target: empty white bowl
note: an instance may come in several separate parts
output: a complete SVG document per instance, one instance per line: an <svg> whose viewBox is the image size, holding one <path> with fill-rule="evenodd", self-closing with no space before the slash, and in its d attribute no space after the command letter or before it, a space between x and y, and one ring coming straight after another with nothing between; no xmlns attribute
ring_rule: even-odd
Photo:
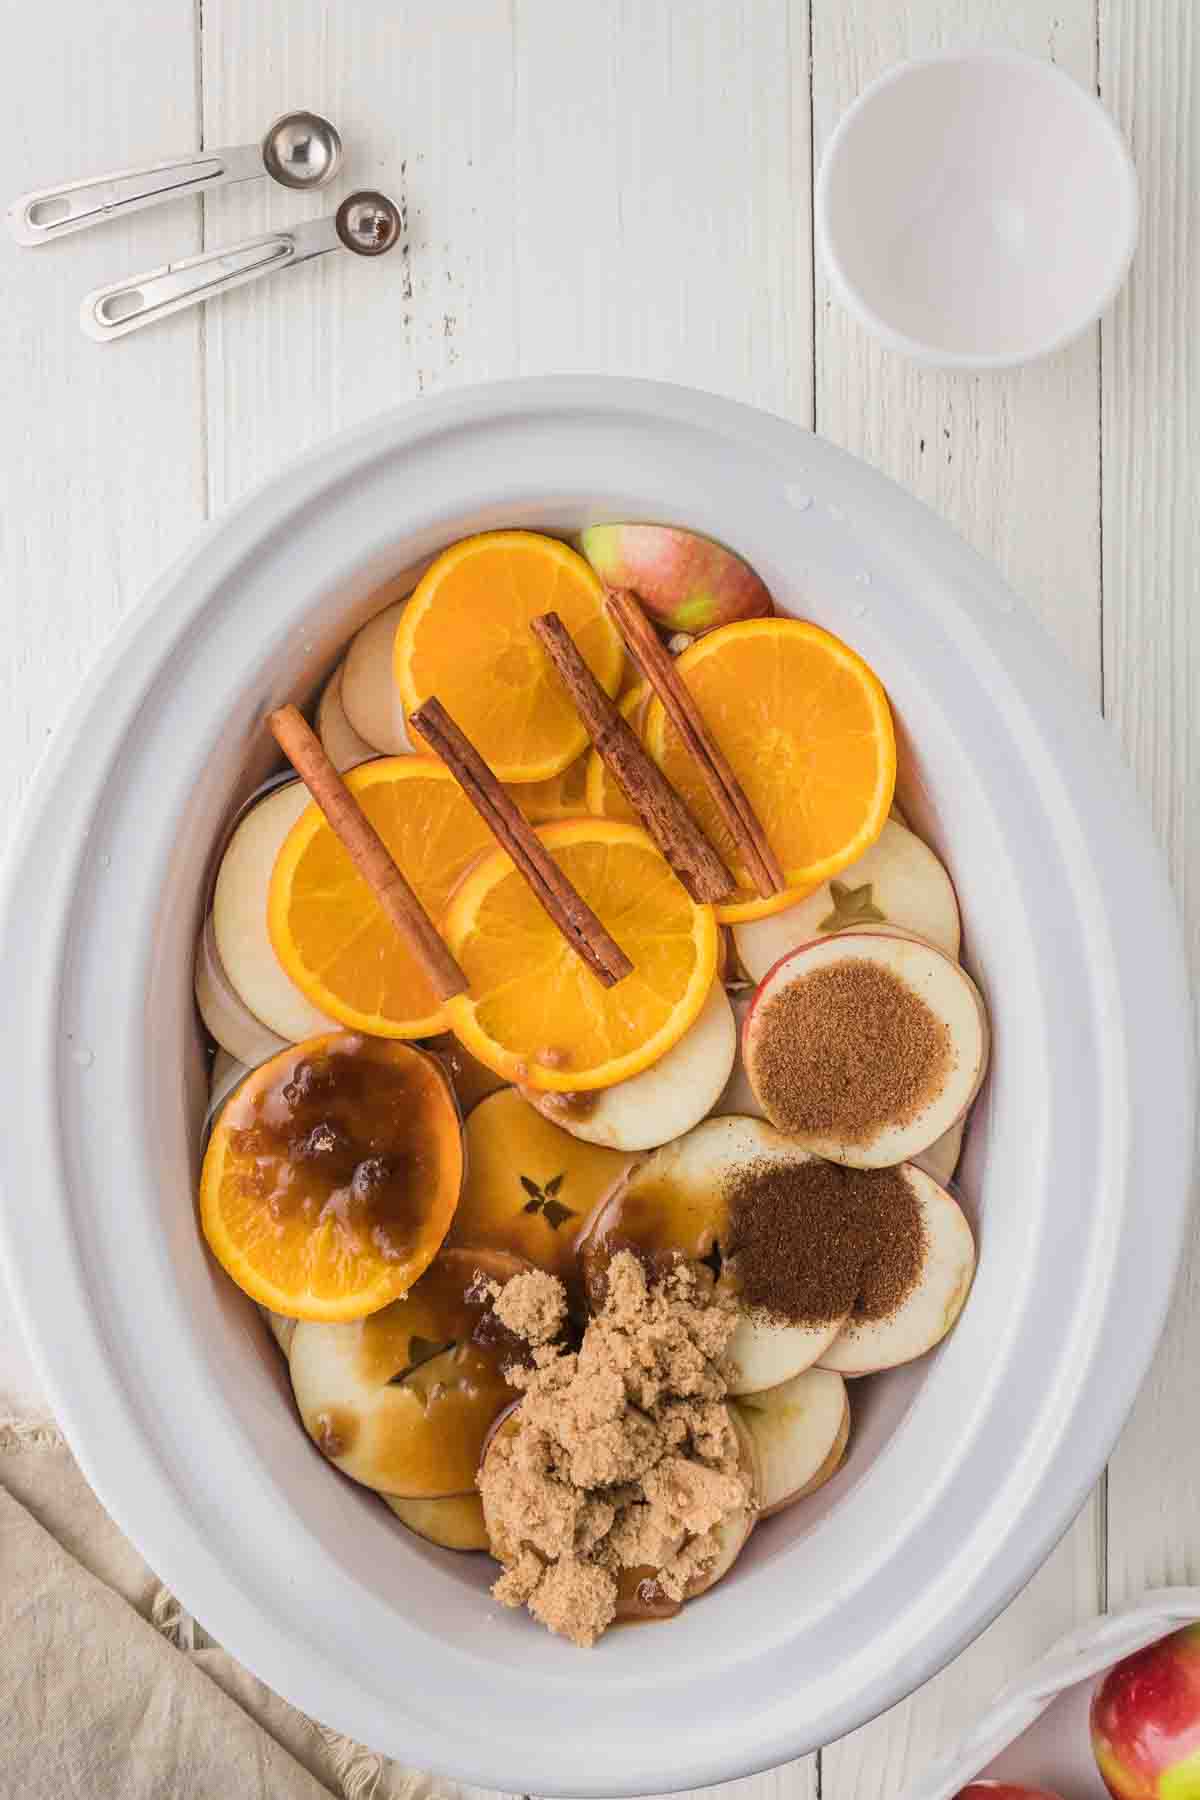
<svg viewBox="0 0 1200 1800"><path fill-rule="evenodd" d="M783 1761L849 1730L932 1674L992 1617L1046 1554L1094 1483L1149 1361L1166 1308L1186 1220L1193 1092L1185 963L1163 871L1114 743L1041 633L988 567L916 501L851 457L784 421L713 396L633 381L568 378L461 391L382 417L296 464L212 527L130 621L58 731L34 789L0 912L1 1252L54 1409L101 1500L166 1584L233 1654L308 1713L380 1749L483 1787L533 1794L639 1794L702 1786ZM566 533L599 518L667 519L726 540L754 564L780 606L844 635L886 683L901 733L903 809L947 857L961 902L970 967L987 994L995 1033L992 1071L968 1129L962 1185L980 1240L979 1274L961 1319L941 1350L906 1369L856 1383L846 1464L818 1495L759 1529L730 1577L671 1623L615 1632L584 1654L489 1601L487 1560L434 1550L325 1462L298 1422L282 1362L257 1311L205 1253L194 1206L206 1085L192 995L192 950L222 825L277 759L263 713L286 698L309 700L387 583L463 534L506 524Z"/></svg>
<svg viewBox="0 0 1200 1800"><path fill-rule="evenodd" d="M1128 271L1137 237L1138 203L1135 170L1121 134L1099 102L1053 64L1018 52L978 51L937 55L897 65L867 87L841 119L824 154L816 189L816 232L833 285L846 306L885 344L922 361L965 368L997 368L1021 363L1056 350L1087 328L1112 302Z"/></svg>

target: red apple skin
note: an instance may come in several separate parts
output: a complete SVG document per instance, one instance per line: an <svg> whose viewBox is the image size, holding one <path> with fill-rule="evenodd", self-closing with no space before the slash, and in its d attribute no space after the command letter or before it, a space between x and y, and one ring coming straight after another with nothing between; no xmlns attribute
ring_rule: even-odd
<svg viewBox="0 0 1200 1800"><path fill-rule="evenodd" d="M769 615L774 611L770 595L762 581L744 561L714 541L673 527L650 525L619 524L591 526L581 533L579 543L584 555L606 586L633 591L652 620L666 631L697 635L739 620Z"/></svg>
<svg viewBox="0 0 1200 1800"><path fill-rule="evenodd" d="M1101 1776L1114 1800L1200 1800L1200 1623L1175 1632L1118 1663L1103 1680L1093 1699L1090 1713L1092 1744Z"/></svg>
<svg viewBox="0 0 1200 1800"><path fill-rule="evenodd" d="M955 1800L1061 1800L1060 1796L1051 1790L994 1780L981 1780L970 1784L959 1792Z"/></svg>

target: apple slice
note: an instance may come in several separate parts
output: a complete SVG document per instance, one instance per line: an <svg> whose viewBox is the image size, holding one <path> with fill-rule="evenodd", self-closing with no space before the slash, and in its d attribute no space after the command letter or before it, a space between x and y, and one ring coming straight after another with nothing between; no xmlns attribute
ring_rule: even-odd
<svg viewBox="0 0 1200 1800"><path fill-rule="evenodd" d="M472 1493L437 1499L414 1499L385 1494L380 1497L407 1528L439 1547L461 1552L487 1551L489 1546L480 1496Z"/></svg>
<svg viewBox="0 0 1200 1800"><path fill-rule="evenodd" d="M275 788L243 815L229 839L217 874L211 915L215 953L229 984L245 1009L286 1044L342 1027L313 1006L290 979L276 957L267 928L267 894L274 863L288 833L309 804L310 796L302 781ZM254 1056L239 1055L241 1061L262 1062L272 1051ZM225 1046L240 1055L237 1043Z"/></svg>
<svg viewBox="0 0 1200 1800"><path fill-rule="evenodd" d="M475 1297L477 1271L502 1282L531 1265L496 1251L445 1250L403 1298L351 1325L298 1321L291 1339L289 1365L295 1397L305 1428L323 1454L351 1478L378 1491L402 1498L436 1499L471 1493L488 1428L514 1398L502 1371L521 1347L489 1318L490 1300Z"/></svg>
<svg viewBox="0 0 1200 1800"><path fill-rule="evenodd" d="M821 1368L850 1377L870 1374L911 1361L935 1346L953 1327L969 1292L975 1265L975 1246L970 1226L954 1198L922 1169L908 1163L898 1171L917 1197L924 1231L925 1253L919 1277L895 1312L880 1321L852 1318L821 1360Z"/></svg>
<svg viewBox="0 0 1200 1800"><path fill-rule="evenodd" d="M780 913L733 927L739 962L753 981L758 982L791 950L822 935L885 924L931 942L951 957L957 958L961 939L960 916L954 889L947 872L933 851L905 827L889 818L875 844L838 876Z"/></svg>
<svg viewBox="0 0 1200 1800"><path fill-rule="evenodd" d="M345 662L337 666L327 681L318 705L316 720L316 730L327 755L339 772L344 772L375 756L377 751L353 729L346 715L341 696L341 686Z"/></svg>
<svg viewBox="0 0 1200 1800"><path fill-rule="evenodd" d="M809 1368L780 1385L737 1400L736 1409L752 1438L759 1476L761 1500L760 1517L769 1517L824 1484L840 1465L849 1438L850 1414L845 1382L840 1374L821 1367Z"/></svg>
<svg viewBox="0 0 1200 1800"><path fill-rule="evenodd" d="M340 695L342 709L353 732L377 752L388 754L413 754L415 748L407 729L403 705L395 684L393 654L396 629L407 600L401 598L385 608L362 627L351 642L343 665Z"/></svg>
<svg viewBox="0 0 1200 1800"><path fill-rule="evenodd" d="M217 951L211 913L206 919L198 941L194 969L194 989L197 1008L208 1032L225 1053L247 1067L256 1066L287 1047L287 1040L268 1028L247 1006L230 982Z"/></svg>
<svg viewBox="0 0 1200 1800"><path fill-rule="evenodd" d="M696 1022L658 1062L633 1078L609 1088L581 1094L526 1093L525 1098L559 1127L583 1140L630 1153L655 1148L689 1131L710 1113L729 1080L737 1051L737 1029L730 1001L720 983L716 981Z"/></svg>
<svg viewBox="0 0 1200 1800"><path fill-rule="evenodd" d="M912 1160L943 1185L952 1178L960 1160L967 1119L965 1114L946 1133Z"/></svg>
<svg viewBox="0 0 1200 1800"><path fill-rule="evenodd" d="M812 1160L808 1152L779 1135L768 1123L747 1116L712 1117L638 1163L599 1211L578 1248L584 1275L593 1302L602 1291L608 1262L619 1248L631 1245L649 1253L682 1254L697 1260L709 1260L728 1236L729 1222L725 1194L730 1179L744 1166L769 1161L803 1163ZM842 1318L818 1325L794 1325L743 1310L730 1346L731 1394L743 1394L774 1386L816 1362L840 1334ZM733 1282L728 1271L721 1279Z"/></svg>
<svg viewBox="0 0 1200 1800"><path fill-rule="evenodd" d="M224 1102L249 1071L246 1065L235 1058L224 1048L217 1049L210 1074L210 1093L207 1119L212 1117L223 1106Z"/></svg>
<svg viewBox="0 0 1200 1800"><path fill-rule="evenodd" d="M292 1338L299 1320L285 1316L260 1305L259 1310L267 1324L273 1338L286 1359L290 1354Z"/></svg>
<svg viewBox="0 0 1200 1800"><path fill-rule="evenodd" d="M758 985L743 1027L742 1053L747 1075L766 1117L801 1146L827 1159L858 1167L884 1167L904 1162L932 1145L963 1117L981 1084L987 1063L988 1031L985 1007L977 988L960 966L928 942L889 931L854 931L821 937L789 952ZM903 1003L912 1016L903 1023L910 1038L920 1039L926 1069L903 1062L891 1041L894 1014ZM868 1107L868 1084L881 1091Z"/></svg>
<svg viewBox="0 0 1200 1800"><path fill-rule="evenodd" d="M643 524L593 525L579 534L582 552L606 586L632 590L653 622L667 632L697 635L738 620L768 615L773 609L770 594L759 577L740 557L709 539L678 528Z"/></svg>

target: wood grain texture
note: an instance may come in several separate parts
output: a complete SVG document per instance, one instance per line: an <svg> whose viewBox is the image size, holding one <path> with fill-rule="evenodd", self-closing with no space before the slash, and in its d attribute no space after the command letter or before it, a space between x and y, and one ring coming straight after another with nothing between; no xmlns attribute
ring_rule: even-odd
<svg viewBox="0 0 1200 1800"><path fill-rule="evenodd" d="M840 306L819 266L816 272L816 429L886 471L943 515L1000 568L1062 646L1098 704L1100 697L1099 375L1095 332L1054 358L1008 373L975 376L923 368L877 345ZM975 1644L915 1696L821 1754L821 1792L829 1800L874 1800L895 1794L981 1710L1000 1686L1063 1631L1098 1610L1102 1598L1103 1504L1097 1495L1023 1594ZM1033 0L911 0L899 7L866 0L815 0L813 16L813 117L817 159L843 110L870 80L900 58L964 44L1008 45L1051 57L1088 87L1095 81L1095 21L1092 0L1062 0L1052 8Z"/></svg>
<svg viewBox="0 0 1200 1800"><path fill-rule="evenodd" d="M0 230L0 286L4 299L0 346L0 427L3 455L0 553L6 621L14 625L0 668L0 703L5 753L0 760L0 851L13 830L15 806L65 705L115 627L161 569L181 550L203 519L203 441L195 317L176 318L132 343L99 347L84 338L77 323L79 301L92 287L198 249L199 212L195 201L186 199L30 251ZM27 47L8 71L0 117L0 161L9 198L54 182L187 152L197 145L193 0L164 0L143 18L127 7L44 8Z"/></svg>
<svg viewBox="0 0 1200 1800"><path fill-rule="evenodd" d="M589 369L657 375L735 394L809 423L812 403L807 7L803 0L722 0L683 10L665 0L605 0L572 10L569 29L555 0L476 0L449 8L330 7L322 0L205 0L203 41L205 141L251 137L283 107L306 104L328 111L345 133L348 159L334 196L353 185L383 186L407 210L404 248L374 266L339 254L209 305L206 321L211 486L215 510L276 469L291 454L392 403L462 383L523 373ZM208 242L228 240L326 209L330 201L253 184L216 193L206 202Z"/></svg>
<svg viewBox="0 0 1200 1800"><path fill-rule="evenodd" d="M1200 360L1196 246L1200 241L1200 20L1192 0L1100 0L1100 92L1130 141L1141 184L1141 238L1131 279L1103 333L1104 663L1106 709L1130 760L1167 856L1182 911L1194 983L1200 984L1200 410ZM1109 1492L1109 1565L1111 1603L1124 1604L1149 1585L1200 1582L1200 1444L1193 1426L1200 1407L1200 1245L1194 1233L1163 1345L1111 1464Z"/></svg>
<svg viewBox="0 0 1200 1800"><path fill-rule="evenodd" d="M32 250L21 248L0 228L0 613L4 626L4 653L0 658L0 856L6 851L41 754L80 682L119 623L158 574L181 552L204 518L204 449L196 316L178 317L130 342L98 347L83 337L76 320L82 295L96 286L192 253L199 247L199 204L187 199ZM0 150L5 206L20 193L189 151L198 145L194 0L157 0L152 9L93 3L8 12ZM40 1386L15 1324L0 1304L0 1409L44 1410Z"/></svg>

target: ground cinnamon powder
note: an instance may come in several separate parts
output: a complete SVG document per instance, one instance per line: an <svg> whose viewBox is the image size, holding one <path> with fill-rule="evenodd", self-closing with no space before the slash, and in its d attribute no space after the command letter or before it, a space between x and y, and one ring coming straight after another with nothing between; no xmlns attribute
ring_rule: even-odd
<svg viewBox="0 0 1200 1800"><path fill-rule="evenodd" d="M741 1167L724 1190L729 1222L725 1252L744 1307L794 1325L820 1325L849 1314L863 1321L889 1318L909 1294L920 1273L926 1250L926 1238L918 1196L898 1169L858 1170L814 1159L805 1163L772 1161L764 1158Z"/></svg>
<svg viewBox="0 0 1200 1800"><path fill-rule="evenodd" d="M833 1137L850 1144L870 1144L886 1125L908 1126L937 1094L952 1066L951 1034L918 993L888 969L867 961L849 957L803 976L765 1003L756 1030L752 1083L769 1118L780 1130L800 1135Z"/></svg>

